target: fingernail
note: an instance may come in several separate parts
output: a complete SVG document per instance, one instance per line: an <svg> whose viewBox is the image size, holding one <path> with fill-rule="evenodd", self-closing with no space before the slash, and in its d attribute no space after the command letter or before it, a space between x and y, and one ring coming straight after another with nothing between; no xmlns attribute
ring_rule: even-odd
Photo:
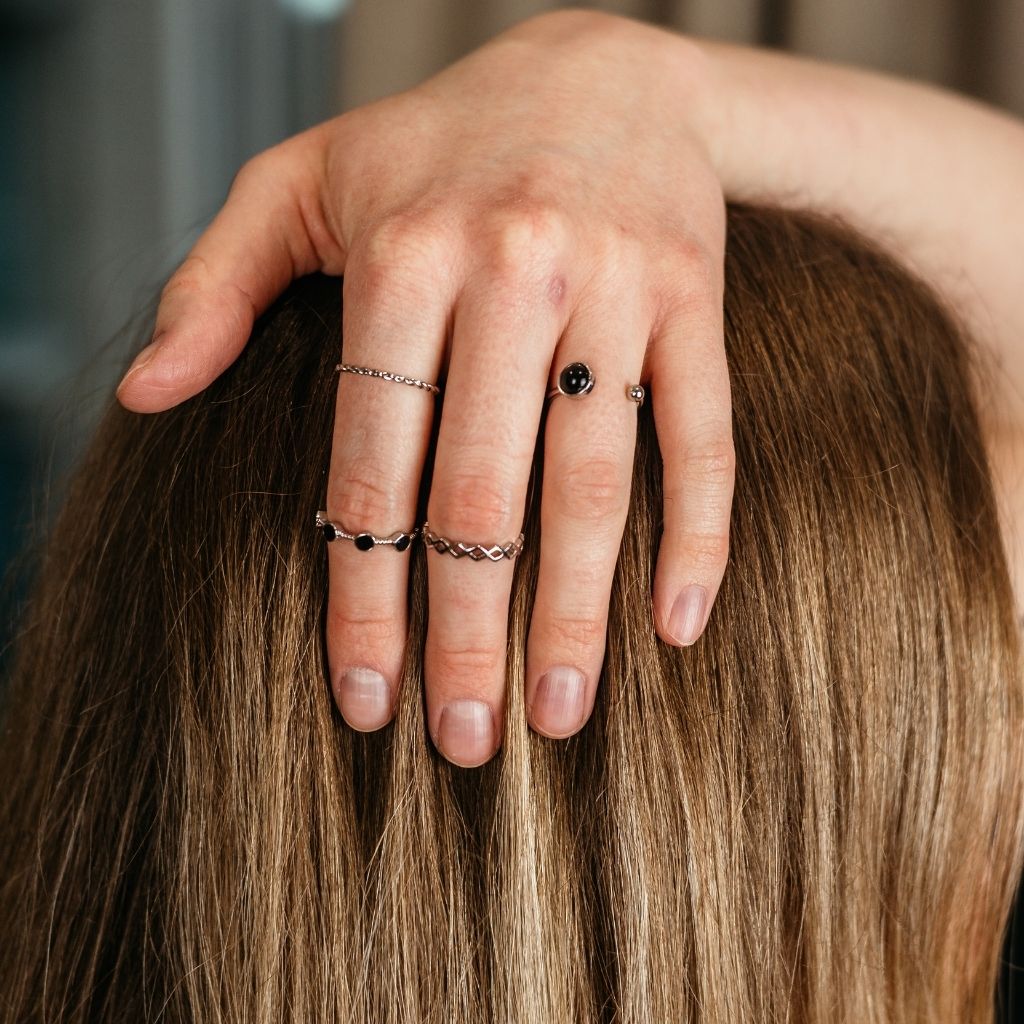
<svg viewBox="0 0 1024 1024"><path fill-rule="evenodd" d="M441 713L438 732L438 746L444 756L459 766L470 767L484 763L494 753L495 733L493 716L490 707L482 702L471 700L455 700L446 705Z"/></svg>
<svg viewBox="0 0 1024 1024"><path fill-rule="evenodd" d="M359 667L349 669L342 674L338 686L338 703L343 716L350 726L359 731L373 731L385 725L390 720L391 702L390 688L385 678L378 672L369 668Z"/></svg>
<svg viewBox="0 0 1024 1024"><path fill-rule="evenodd" d="M668 623L667 631L677 642L684 646L693 644L699 636L707 594L706 589L698 585L688 585L678 596L673 606Z"/></svg>
<svg viewBox="0 0 1024 1024"><path fill-rule="evenodd" d="M161 335L166 332L159 332L151 342L140 351L122 379L122 384L131 376L143 368L152 358L156 353Z"/></svg>
<svg viewBox="0 0 1024 1024"><path fill-rule="evenodd" d="M538 681L531 709L531 715L534 726L545 733L558 737L573 734L583 721L586 681L583 673L573 667L558 666L549 670Z"/></svg>

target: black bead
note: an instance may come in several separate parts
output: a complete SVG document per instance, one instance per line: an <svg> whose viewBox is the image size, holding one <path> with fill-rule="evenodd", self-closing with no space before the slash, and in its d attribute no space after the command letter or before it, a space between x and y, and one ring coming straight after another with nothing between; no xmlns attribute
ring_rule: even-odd
<svg viewBox="0 0 1024 1024"><path fill-rule="evenodd" d="M375 541L372 535L368 533L362 533L355 536L354 543L357 549L364 551L371 550L374 546Z"/></svg>
<svg viewBox="0 0 1024 1024"><path fill-rule="evenodd" d="M337 536L337 532L335 526L331 523L324 523L322 527L322 531L325 538L329 543L335 540Z"/></svg>
<svg viewBox="0 0 1024 1024"><path fill-rule="evenodd" d="M559 377L559 388L565 395L574 396L586 393L592 386L593 381L591 371L587 365L580 362L568 364L562 371Z"/></svg>
<svg viewBox="0 0 1024 1024"><path fill-rule="evenodd" d="M405 550L409 547L411 540L410 534L402 534L396 538L393 545L397 551L401 552Z"/></svg>

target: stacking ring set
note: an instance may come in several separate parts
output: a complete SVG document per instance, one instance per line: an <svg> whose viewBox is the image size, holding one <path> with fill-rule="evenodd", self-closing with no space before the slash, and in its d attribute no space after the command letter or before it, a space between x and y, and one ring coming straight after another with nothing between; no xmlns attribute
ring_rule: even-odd
<svg viewBox="0 0 1024 1024"><path fill-rule="evenodd" d="M379 537L369 532L351 533L329 519L326 510L316 512L315 526L329 543L339 539L351 541L358 550L369 551L377 547L389 546L400 552L407 549L418 535L427 546L442 554L448 554L455 558L469 557L472 561L513 559L522 551L524 536L522 532L515 540L502 544L488 544L458 541L443 537L431 530L427 521L420 528L407 531L397 531L387 536ZM586 363L574 362L567 365L559 375L556 386L550 389L547 395L548 399L563 395L576 400L588 394L595 388L596 380L594 373ZM357 374L415 387L438 396L442 389L436 384L384 370L342 363L335 367L336 372ZM640 407L644 402L645 390L639 383L626 387L626 397Z"/></svg>

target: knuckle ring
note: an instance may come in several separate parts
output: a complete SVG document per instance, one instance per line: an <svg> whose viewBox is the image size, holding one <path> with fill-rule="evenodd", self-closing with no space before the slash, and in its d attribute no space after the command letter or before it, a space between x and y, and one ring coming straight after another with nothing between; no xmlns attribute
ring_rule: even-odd
<svg viewBox="0 0 1024 1024"><path fill-rule="evenodd" d="M486 559L497 562L504 558L514 559L522 550L525 535L521 532L515 540L502 545L485 545L477 543L470 544L445 538L430 530L429 523L425 521L420 530L420 535L425 543L439 553L446 553L455 558L468 557L474 561Z"/></svg>
<svg viewBox="0 0 1024 1024"><path fill-rule="evenodd" d="M335 365L335 372L348 373L379 378L385 380L415 387L438 395L442 391L438 385L418 379L380 369L343 363Z"/></svg>
<svg viewBox="0 0 1024 1024"><path fill-rule="evenodd" d="M398 551L405 551L410 545L416 534L415 528L405 532L397 531L386 537L378 537L369 532L351 533L344 530L337 524L328 519L326 511L321 510L316 513L315 524L316 528L321 531L328 542L332 542L337 539L351 540L356 548L362 551L368 551L377 546L392 546Z"/></svg>
<svg viewBox="0 0 1024 1024"><path fill-rule="evenodd" d="M551 399L561 394L571 398L578 398L591 393L596 383L596 377L589 365L583 362L573 362L564 367L559 375L556 385L548 391L547 398ZM643 405L645 394L645 388L641 384L626 385L625 395L639 407Z"/></svg>

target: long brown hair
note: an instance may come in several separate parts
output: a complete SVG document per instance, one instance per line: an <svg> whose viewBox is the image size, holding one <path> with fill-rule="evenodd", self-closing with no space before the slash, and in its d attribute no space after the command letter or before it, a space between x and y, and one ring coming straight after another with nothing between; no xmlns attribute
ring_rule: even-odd
<svg viewBox="0 0 1024 1024"><path fill-rule="evenodd" d="M332 707L321 637L326 588L323 543L310 524L325 488L341 301L336 280L303 279L262 320L240 360L204 394L165 414L141 419L112 404L67 496L18 645L0 749L0 1005L4 1021L709 1022L990 1021L1001 936L1024 855L1024 694L1011 588L973 394L978 377L974 350L925 287L846 230L806 216L734 208L728 232L726 319L738 468L728 570L705 635L693 648L670 648L655 637L649 599L660 521L660 464L648 405L642 408L631 509L612 596L607 655L593 718L576 738L552 742L529 731L523 714L524 649L537 566L538 506L531 498L510 618L508 721L500 754L480 770L457 769L434 753L424 725L421 670L425 620L425 551L413 548L410 639L395 723L374 735L350 731Z"/></svg>

